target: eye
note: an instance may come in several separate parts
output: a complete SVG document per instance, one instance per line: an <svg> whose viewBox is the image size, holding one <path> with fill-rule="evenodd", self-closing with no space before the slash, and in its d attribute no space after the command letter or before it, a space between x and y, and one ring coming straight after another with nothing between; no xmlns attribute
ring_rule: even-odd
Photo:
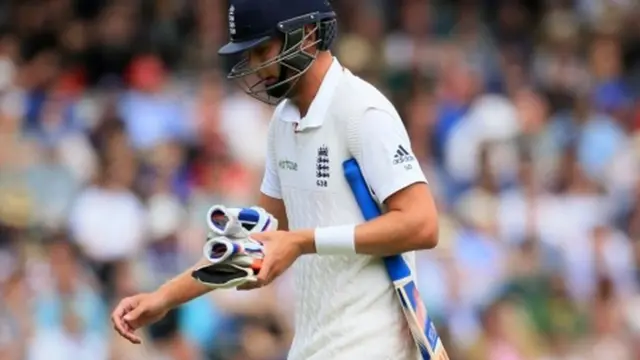
<svg viewBox="0 0 640 360"><path fill-rule="evenodd" d="M268 46L265 44L266 45L261 45L255 48L254 51L256 56L261 57L267 54L268 50Z"/></svg>

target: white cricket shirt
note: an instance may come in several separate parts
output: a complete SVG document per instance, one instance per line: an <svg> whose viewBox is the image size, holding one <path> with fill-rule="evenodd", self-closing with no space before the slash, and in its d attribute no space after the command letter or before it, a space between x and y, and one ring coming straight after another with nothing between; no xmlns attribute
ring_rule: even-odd
<svg viewBox="0 0 640 360"><path fill-rule="evenodd" d="M411 150L409 137L395 108L376 88L344 69L335 58L306 116L301 119L299 111L292 102L285 100L276 109L269 129L267 163L261 190L264 194L284 201L290 230L359 223L364 221L343 174L342 163L352 157L356 158L371 189L379 201L383 201L396 192L414 183L427 181ZM420 359L381 258L364 255L321 256L314 254L300 257L292 267L296 291L295 308L295 335L288 360L413 360ZM407 259L415 271L414 253L406 253Z"/></svg>

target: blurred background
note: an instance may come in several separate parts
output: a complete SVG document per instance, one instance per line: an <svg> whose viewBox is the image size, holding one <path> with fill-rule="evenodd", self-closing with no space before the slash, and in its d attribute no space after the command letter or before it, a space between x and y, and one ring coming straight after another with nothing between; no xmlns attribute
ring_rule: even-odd
<svg viewBox="0 0 640 360"><path fill-rule="evenodd" d="M441 232L439 249L419 254L420 288L453 360L521 360L640 359L640 20L640 7L636 0L487 0L483 1L405 0L333 0L340 19L340 36L334 50L343 65L380 87L399 108L440 207ZM216 56L217 47L227 40L225 0L5 0L0 2L0 360L81 359L283 360L291 337L291 284L286 274L274 286L250 292L221 291L190 302L144 332L145 346L131 346L116 338L107 315L117 299L141 291L150 291L200 258L205 231L203 217L210 204L253 205L262 175L266 132L272 109L241 94L223 78L229 66Z"/></svg>

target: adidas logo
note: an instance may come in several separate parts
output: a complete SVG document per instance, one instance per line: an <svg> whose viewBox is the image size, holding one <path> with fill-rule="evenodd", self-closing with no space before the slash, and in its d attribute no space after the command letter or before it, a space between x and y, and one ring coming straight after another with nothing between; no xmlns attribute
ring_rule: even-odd
<svg viewBox="0 0 640 360"><path fill-rule="evenodd" d="M408 152L402 145L399 145L395 155L394 154L393 164L396 165L415 160L415 157Z"/></svg>

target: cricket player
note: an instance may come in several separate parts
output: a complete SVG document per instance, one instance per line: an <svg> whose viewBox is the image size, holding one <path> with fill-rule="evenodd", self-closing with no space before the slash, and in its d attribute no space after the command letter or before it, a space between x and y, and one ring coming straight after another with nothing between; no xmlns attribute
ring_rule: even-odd
<svg viewBox="0 0 640 360"><path fill-rule="evenodd" d="M269 104L277 104L269 128L267 161L258 205L279 219L280 230L256 234L252 237L263 242L265 257L257 281L241 286L240 290L249 290L269 284L290 267L295 281L295 334L288 360L416 360L420 358L381 258L386 255L403 254L411 266L415 267L414 251L437 246L438 221L435 204L420 166L412 152L409 137L395 108L378 90L343 67L329 50L337 31L335 14L327 0L232 0L228 15L230 42L219 49L219 54L240 56L228 77L241 83L249 95ZM193 280L190 269L153 292L123 299L111 315L115 329L134 344L141 341L135 330L161 319L168 310L206 293L211 289ZM356 159L373 194L385 210L384 215L365 223L342 171L342 162L350 158Z"/></svg>

